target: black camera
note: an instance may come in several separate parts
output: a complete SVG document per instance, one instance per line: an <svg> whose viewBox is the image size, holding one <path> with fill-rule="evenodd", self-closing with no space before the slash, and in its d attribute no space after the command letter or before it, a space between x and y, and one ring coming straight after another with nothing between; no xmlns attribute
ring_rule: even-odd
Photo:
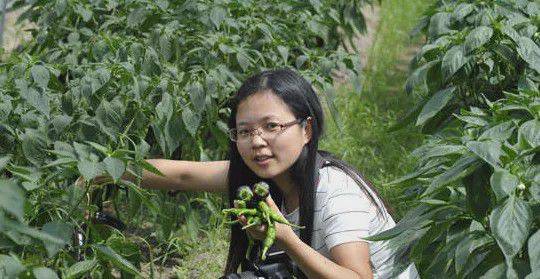
<svg viewBox="0 0 540 279"><path fill-rule="evenodd" d="M296 278L293 276L299 274L299 269L297 265L289 259L285 252L281 251L277 251L275 252L269 252L265 261L261 264L254 263L250 263L249 270L238 273L231 273L223 276L218 279L289 279Z"/></svg>

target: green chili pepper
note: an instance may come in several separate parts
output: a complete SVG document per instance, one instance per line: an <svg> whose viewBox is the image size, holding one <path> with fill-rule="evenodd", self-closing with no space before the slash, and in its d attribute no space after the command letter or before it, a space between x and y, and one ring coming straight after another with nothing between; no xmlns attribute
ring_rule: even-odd
<svg viewBox="0 0 540 279"><path fill-rule="evenodd" d="M237 191L237 196L238 198L247 202L247 201L251 200L254 194L249 186L243 185L245 186L240 186Z"/></svg>
<svg viewBox="0 0 540 279"><path fill-rule="evenodd" d="M271 210L269 206L267 205L265 201L260 201L258 204L258 209L259 209L261 214L262 214L264 221L265 219L268 225L269 223L269 226L271 222L270 219L270 214Z"/></svg>
<svg viewBox="0 0 540 279"><path fill-rule="evenodd" d="M246 254L246 259L248 259L249 261L251 251L254 244L254 240L248 235L247 235L249 243L248 242L248 246Z"/></svg>
<svg viewBox="0 0 540 279"><path fill-rule="evenodd" d="M247 221L246 225L241 228L244 230L248 228L253 226L262 224L262 221L260 217L258 216L250 216Z"/></svg>
<svg viewBox="0 0 540 279"><path fill-rule="evenodd" d="M234 200L233 203L237 208L247 208L247 206L246 201L242 200Z"/></svg>
<svg viewBox="0 0 540 279"><path fill-rule="evenodd" d="M288 225L294 227L302 229L306 227L303 226L299 226L295 224L291 223L286 219L284 217L273 211L270 211L270 217L273 221Z"/></svg>
<svg viewBox="0 0 540 279"><path fill-rule="evenodd" d="M223 209L222 212L226 214L232 214L237 216L244 215L248 216L251 215L257 215L258 213L256 209L242 208L229 208L227 209Z"/></svg>
<svg viewBox="0 0 540 279"><path fill-rule="evenodd" d="M267 229L267 234L263 244L263 248L261 258L264 261L266 259L266 255L267 251L273 244L275 240L276 234L276 230L275 225L274 223L270 223Z"/></svg>
<svg viewBox="0 0 540 279"><path fill-rule="evenodd" d="M266 182L262 181L257 183L253 185L253 191L259 198L259 200L264 200L269 194L269 186Z"/></svg>

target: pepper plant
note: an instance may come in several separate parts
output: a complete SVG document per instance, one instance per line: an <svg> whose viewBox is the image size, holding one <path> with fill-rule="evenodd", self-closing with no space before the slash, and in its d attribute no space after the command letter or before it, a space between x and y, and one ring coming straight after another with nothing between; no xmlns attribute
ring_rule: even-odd
<svg viewBox="0 0 540 279"><path fill-rule="evenodd" d="M412 69L405 89L419 101L406 121L422 127L427 137L423 145L410 154L419 160L413 172L392 183L404 188L404 195L415 203L394 228L370 238L374 240L387 240L397 253L396 274L414 261L422 276L449 278L537 278L540 274L540 194L540 89L540 5L536 1L500 0L496 1L439 1L433 4L416 30L426 36L426 42L412 61Z"/></svg>
<svg viewBox="0 0 540 279"><path fill-rule="evenodd" d="M127 195L114 187L109 205L119 215L134 220L150 220L160 228L161 241L166 242L173 232L183 231L183 236L195 239L205 224L216 224L221 200L205 194L197 195L182 194L173 199L164 193L149 192L140 188L138 183L122 180L122 173L127 172L138 178L143 169L158 173L144 158L169 158L191 160L224 160L228 147L226 120L229 116L229 99L244 79L261 70L289 67L295 68L318 88L332 110L332 71L336 69L346 72L352 80L356 80L361 69L357 55L342 52L340 45L365 27L359 8L371 0L252 1L204 0L193 1L107 0L42 1L18 0L12 6L26 9L19 19L31 21L33 38L19 47L23 51L4 57L0 65L0 174L5 192L16 198L2 204L0 232L0 274L34 276L39 272L52 272L63 277L76 277L90 273L92 278L108 277L114 268L130 276L141 276L141 261L147 261L133 238L113 229L93 224L84 212L92 216L99 208L90 202L103 195L106 185L93 185L90 181L97 176L109 175L117 186L126 188ZM85 240L81 245L72 244L74 232L84 232ZM85 189L76 188L75 179L84 176ZM73 255L76 249L82 250L82 260Z"/></svg>

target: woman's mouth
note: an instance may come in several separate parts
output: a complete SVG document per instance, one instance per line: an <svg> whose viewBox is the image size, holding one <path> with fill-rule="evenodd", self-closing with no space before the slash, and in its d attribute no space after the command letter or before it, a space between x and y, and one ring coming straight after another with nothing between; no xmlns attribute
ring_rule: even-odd
<svg viewBox="0 0 540 279"><path fill-rule="evenodd" d="M259 165L260 166L264 166L268 164L269 162L273 157L274 156L268 156L265 155L261 156L256 156L254 159L255 163Z"/></svg>

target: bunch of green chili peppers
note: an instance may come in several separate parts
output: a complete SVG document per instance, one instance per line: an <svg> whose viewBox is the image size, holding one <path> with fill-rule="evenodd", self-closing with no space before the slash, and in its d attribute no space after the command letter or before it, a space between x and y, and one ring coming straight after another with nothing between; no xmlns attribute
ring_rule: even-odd
<svg viewBox="0 0 540 279"><path fill-rule="evenodd" d="M247 221L246 225L242 227L243 230L256 225L267 224L267 234L263 244L261 259L265 261L267 250L273 245L276 235L276 231L275 222L281 223L302 229L304 227L293 224L289 222L282 216L273 211L267 204L265 200L269 193L269 185L265 182L259 182L250 187L245 185L238 188L237 193L237 198L233 201L235 208L224 209L223 214L230 214L237 218L242 215L246 216ZM254 239L248 235L249 245L247 251L246 256L249 260L250 252L254 244ZM240 221L236 220L230 223L237 223Z"/></svg>

